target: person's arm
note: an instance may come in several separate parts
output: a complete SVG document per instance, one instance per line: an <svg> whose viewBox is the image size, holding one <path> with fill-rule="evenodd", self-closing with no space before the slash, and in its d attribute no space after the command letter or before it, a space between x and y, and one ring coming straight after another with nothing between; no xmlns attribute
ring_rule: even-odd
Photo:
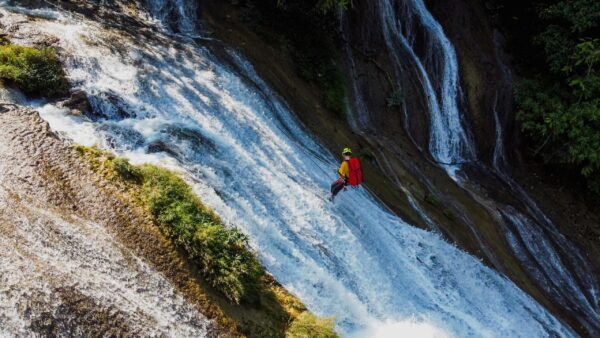
<svg viewBox="0 0 600 338"><path fill-rule="evenodd" d="M347 162L348 161L343 161L341 164L339 169L338 172L339 173L341 178L346 179L349 177L349 166Z"/></svg>

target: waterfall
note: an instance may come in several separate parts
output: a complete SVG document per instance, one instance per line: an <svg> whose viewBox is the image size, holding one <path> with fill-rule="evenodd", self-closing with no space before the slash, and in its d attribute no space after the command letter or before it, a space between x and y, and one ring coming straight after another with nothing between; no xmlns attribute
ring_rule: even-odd
<svg viewBox="0 0 600 338"><path fill-rule="evenodd" d="M393 57L397 78L401 78L403 65L411 61L417 70L428 104L430 120L430 152L456 182L472 194L477 194L468 187L469 177L455 175L461 164L476 159L475 147L460 110L461 94L459 83L458 61L453 46L421 0L382 0L378 2L383 25L383 32L389 53ZM479 170L498 177L501 184L506 185L526 210L521 212L501 201L496 201L486 196L476 197L492 214L499 212L502 216L500 222L511 250L531 276L551 299L578 319L588 332L595 333L600 329L600 305L598 297L598 282L593 269L576 246L569 242L529 196L507 173L502 125L497 110L498 96L493 109L496 128L496 144L492 162L493 168L475 164ZM505 66L500 62L504 76L511 77ZM406 55L410 56L410 61L403 59Z"/></svg>
<svg viewBox="0 0 600 338"><path fill-rule="evenodd" d="M470 136L465 129L463 115L460 109L461 98L457 57L453 46L444 34L442 28L427 10L422 0L397 1L393 0L380 0L379 5L383 32L390 56L393 57L396 74L399 79L402 72L401 65L407 62L403 59L403 55L409 55L415 65L428 103L429 115L431 121L430 128L429 150L434 159L442 165L455 165L475 160L476 154L475 148ZM417 34L422 34L422 41L417 38ZM416 53L419 49L423 51L421 56Z"/></svg>
<svg viewBox="0 0 600 338"><path fill-rule="evenodd" d="M199 27L197 16L198 12L198 2L191 0L143 0L145 3L151 17L157 20L158 24L163 24L167 26L166 28L178 33L189 35L197 34Z"/></svg>
<svg viewBox="0 0 600 338"><path fill-rule="evenodd" d="M337 330L345 337L392 337L401 332L411 336L443 337L448 336L506 337L575 336L573 332L513 283L433 233L416 228L388 212L365 190L354 190L342 194L334 205L326 200L336 161L305 129L282 100L261 80L247 61L233 50L224 48L218 57L208 48L185 39L158 33L150 37L55 13L57 19L28 21L19 14L2 9L0 23L18 32L22 40L40 33L58 37L70 81L87 93L95 111L88 117L74 116L56 105L32 102L55 131L84 145L96 144L138 162L153 162L179 171L193 186L195 192L229 224L237 226L251 238L251 247L258 252L260 260L282 285L295 294L316 314L337 317ZM440 146L439 160L471 159L472 153L461 127L443 142L459 142L461 151L444 153ZM443 101L440 112L454 104Z"/></svg>

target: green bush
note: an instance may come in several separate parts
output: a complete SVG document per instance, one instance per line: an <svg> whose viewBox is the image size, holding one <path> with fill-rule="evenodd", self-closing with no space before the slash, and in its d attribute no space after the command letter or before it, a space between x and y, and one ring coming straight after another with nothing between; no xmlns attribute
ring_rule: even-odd
<svg viewBox="0 0 600 338"><path fill-rule="evenodd" d="M523 80L515 87L515 97L518 109L517 116L521 129L529 138L533 154L540 157L547 163L553 164L569 170L577 170L586 181L590 190L600 195L600 75L598 71L600 67L600 40L597 35L600 25L600 3L592 0L575 0L571 1L558 1L551 5L541 4L537 7L538 21L533 27L541 27L532 39L538 48L532 52L541 54L541 58L544 62L528 65L529 78Z"/></svg>
<svg viewBox="0 0 600 338"><path fill-rule="evenodd" d="M338 336L334 330L334 319L330 318L319 318L307 312L303 312L293 321L286 333L286 338L338 338Z"/></svg>
<svg viewBox="0 0 600 338"><path fill-rule="evenodd" d="M120 157L112 159L112 167L123 179L133 181L138 181L142 178L140 169L133 165L131 165L127 159Z"/></svg>
<svg viewBox="0 0 600 338"><path fill-rule="evenodd" d="M247 247L248 238L236 229L225 227L217 216L203 205L190 188L178 175L168 170L147 164L132 170L130 164L125 165L126 160L120 159L112 162L116 172L126 174L122 178L129 179L139 174L141 178L141 199L155 218L162 231L184 248L190 258L198 263L204 278L214 287L220 291L229 299L237 303L243 300L253 300L257 298L256 294L261 288L264 271L254 254Z"/></svg>
<svg viewBox="0 0 600 338"><path fill-rule="evenodd" d="M67 95L69 87L63 70L54 50L49 48L36 48L20 46L12 44L0 45L0 79L10 85L14 85L20 89L26 94L32 96L45 96L51 98Z"/></svg>
<svg viewBox="0 0 600 338"><path fill-rule="evenodd" d="M259 32L267 36L269 40L283 42L281 47L289 50L298 74L305 80L313 84L319 89L321 102L325 108L333 112L339 117L344 117L346 108L345 100L346 96L346 83L343 72L336 61L338 52L338 37L335 14L332 10L338 4L344 8L348 6L348 0L313 0L309 1L301 0L257 0L255 4L255 13L256 19L262 26L267 28L267 32L276 32L277 37L269 36L273 33Z"/></svg>
<svg viewBox="0 0 600 338"><path fill-rule="evenodd" d="M322 14L327 14L334 10L338 6L342 8L342 9L346 9L350 3L350 0L319 0L313 5L313 9L316 10ZM286 0L277 0L277 5L280 7L284 7L286 3Z"/></svg>
<svg viewBox="0 0 600 338"><path fill-rule="evenodd" d="M249 250L247 237L235 228L227 228L213 211L205 207L186 182L174 172L149 164L139 166L133 165L125 158L115 157L112 153L100 150L95 147L75 146L76 151L88 159L94 168L110 179L118 178L134 187L134 194L148 210L163 233L171 239L186 252L188 258L197 264L204 279L231 301L238 303L242 301L254 302L260 299L262 292L269 289L264 280L265 271L253 252Z"/></svg>

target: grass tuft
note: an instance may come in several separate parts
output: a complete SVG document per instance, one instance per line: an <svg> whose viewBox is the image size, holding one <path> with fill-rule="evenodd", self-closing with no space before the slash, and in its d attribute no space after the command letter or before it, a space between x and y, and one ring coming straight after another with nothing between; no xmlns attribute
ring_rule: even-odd
<svg viewBox="0 0 600 338"><path fill-rule="evenodd" d="M177 174L169 170L151 164L133 165L124 158L118 157L94 147L76 146L76 150L89 160L95 170L99 170L108 178L117 178L128 183L136 188L139 201L151 214L162 232L183 248L190 259L197 263L204 279L228 299L236 303L243 301L253 302L259 299L261 290L265 289L263 278L265 272L254 253L248 249L248 238L235 228L225 227L220 218L211 210L202 204L189 185Z"/></svg>
<svg viewBox="0 0 600 338"><path fill-rule="evenodd" d="M58 59L54 50L50 48L38 48L28 47L11 44L0 45L0 79L9 85L15 86L21 90L27 95L36 97L41 96L52 98L64 96L68 94L69 85L60 61Z"/></svg>
<svg viewBox="0 0 600 338"><path fill-rule="evenodd" d="M332 318L320 318L308 312L303 312L294 320L286 333L286 338L338 338L338 335L334 331L334 324L335 320Z"/></svg>

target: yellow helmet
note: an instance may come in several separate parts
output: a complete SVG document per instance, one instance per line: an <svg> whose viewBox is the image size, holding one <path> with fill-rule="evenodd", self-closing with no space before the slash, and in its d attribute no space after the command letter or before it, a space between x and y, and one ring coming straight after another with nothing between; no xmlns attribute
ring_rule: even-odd
<svg viewBox="0 0 600 338"><path fill-rule="evenodd" d="M342 154L342 155L351 154L352 154L352 150L349 148L347 147L343 149Z"/></svg>

